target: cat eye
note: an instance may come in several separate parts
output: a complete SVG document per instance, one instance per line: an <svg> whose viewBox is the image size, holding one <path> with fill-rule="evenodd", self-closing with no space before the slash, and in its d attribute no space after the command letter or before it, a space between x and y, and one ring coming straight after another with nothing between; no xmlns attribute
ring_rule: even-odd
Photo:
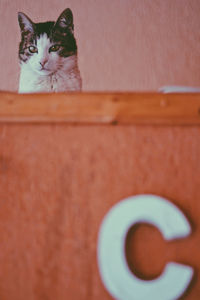
<svg viewBox="0 0 200 300"><path fill-rule="evenodd" d="M29 48L28 46L29 52L34 53L38 53L38 51L37 47L33 46L29 46Z"/></svg>
<svg viewBox="0 0 200 300"><path fill-rule="evenodd" d="M59 50L60 49L60 45L53 45L53 46L49 48L49 52L55 52Z"/></svg>

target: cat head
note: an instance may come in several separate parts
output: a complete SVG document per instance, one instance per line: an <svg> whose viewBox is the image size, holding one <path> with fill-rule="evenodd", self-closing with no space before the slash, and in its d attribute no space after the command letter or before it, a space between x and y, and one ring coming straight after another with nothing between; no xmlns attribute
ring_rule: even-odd
<svg viewBox="0 0 200 300"><path fill-rule="evenodd" d="M73 32L74 28L72 11L68 8L62 12L56 22L34 23L28 16L23 13L19 12L18 17L19 24L21 31L21 41L19 45L19 59L21 64L25 63L29 65L33 70L42 75L48 75L53 73L60 69L69 61L71 56L75 55L77 52L77 47Z"/></svg>

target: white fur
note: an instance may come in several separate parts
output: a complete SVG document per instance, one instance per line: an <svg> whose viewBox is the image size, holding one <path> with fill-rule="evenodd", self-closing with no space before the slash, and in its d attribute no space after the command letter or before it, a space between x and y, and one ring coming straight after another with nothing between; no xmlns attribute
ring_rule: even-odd
<svg viewBox="0 0 200 300"><path fill-rule="evenodd" d="M50 52L49 54L49 49L52 45L46 34L43 34L37 41L38 53L34 53L28 60L26 63L22 62L21 67L20 79L19 86L19 93L51 92L79 91L81 90L81 80L80 73L78 68L77 59L77 55L66 57L61 57L55 52ZM43 69L40 63L44 64Z"/></svg>

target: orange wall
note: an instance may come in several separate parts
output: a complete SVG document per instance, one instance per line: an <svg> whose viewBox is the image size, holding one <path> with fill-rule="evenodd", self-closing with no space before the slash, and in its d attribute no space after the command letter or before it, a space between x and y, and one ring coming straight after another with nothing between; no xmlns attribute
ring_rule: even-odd
<svg viewBox="0 0 200 300"><path fill-rule="evenodd" d="M75 31L79 48L79 62L83 80L83 90L90 90L155 90L166 84L200 85L200 70L199 66L200 58L199 44L200 38L200 0L111 0L89 0L85 1L79 0L44 0L40 1L20 0L12 1L0 0L0 38L1 42L0 59L1 72L0 77L0 90L17 91L19 71L17 56L17 51L19 39L19 30L17 20L17 11L23 11L35 21L55 20L64 8L69 7L73 10L75 22Z"/></svg>
<svg viewBox="0 0 200 300"><path fill-rule="evenodd" d="M112 206L128 196L147 193L163 196L179 207L186 215L192 225L192 233L189 237L168 243L164 241L155 228L142 228L129 240L127 249L130 266L134 265L138 271L147 276L157 276L163 269L165 263L171 261L187 264L195 268L195 276L185 300L198 300L200 293L200 254L200 196L199 181L200 165L199 161L200 151L199 126L125 126L95 125L87 126L60 124L6 124L0 123L0 272L0 299L14 300L67 300L113 300L102 284L97 265L97 236L104 216Z"/></svg>

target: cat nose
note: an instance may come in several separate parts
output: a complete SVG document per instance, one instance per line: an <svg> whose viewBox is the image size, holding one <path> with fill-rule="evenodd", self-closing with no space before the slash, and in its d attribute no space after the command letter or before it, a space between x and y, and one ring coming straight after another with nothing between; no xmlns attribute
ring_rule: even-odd
<svg viewBox="0 0 200 300"><path fill-rule="evenodd" d="M40 64L43 68L47 62L47 60L43 60L45 61L40 61Z"/></svg>

